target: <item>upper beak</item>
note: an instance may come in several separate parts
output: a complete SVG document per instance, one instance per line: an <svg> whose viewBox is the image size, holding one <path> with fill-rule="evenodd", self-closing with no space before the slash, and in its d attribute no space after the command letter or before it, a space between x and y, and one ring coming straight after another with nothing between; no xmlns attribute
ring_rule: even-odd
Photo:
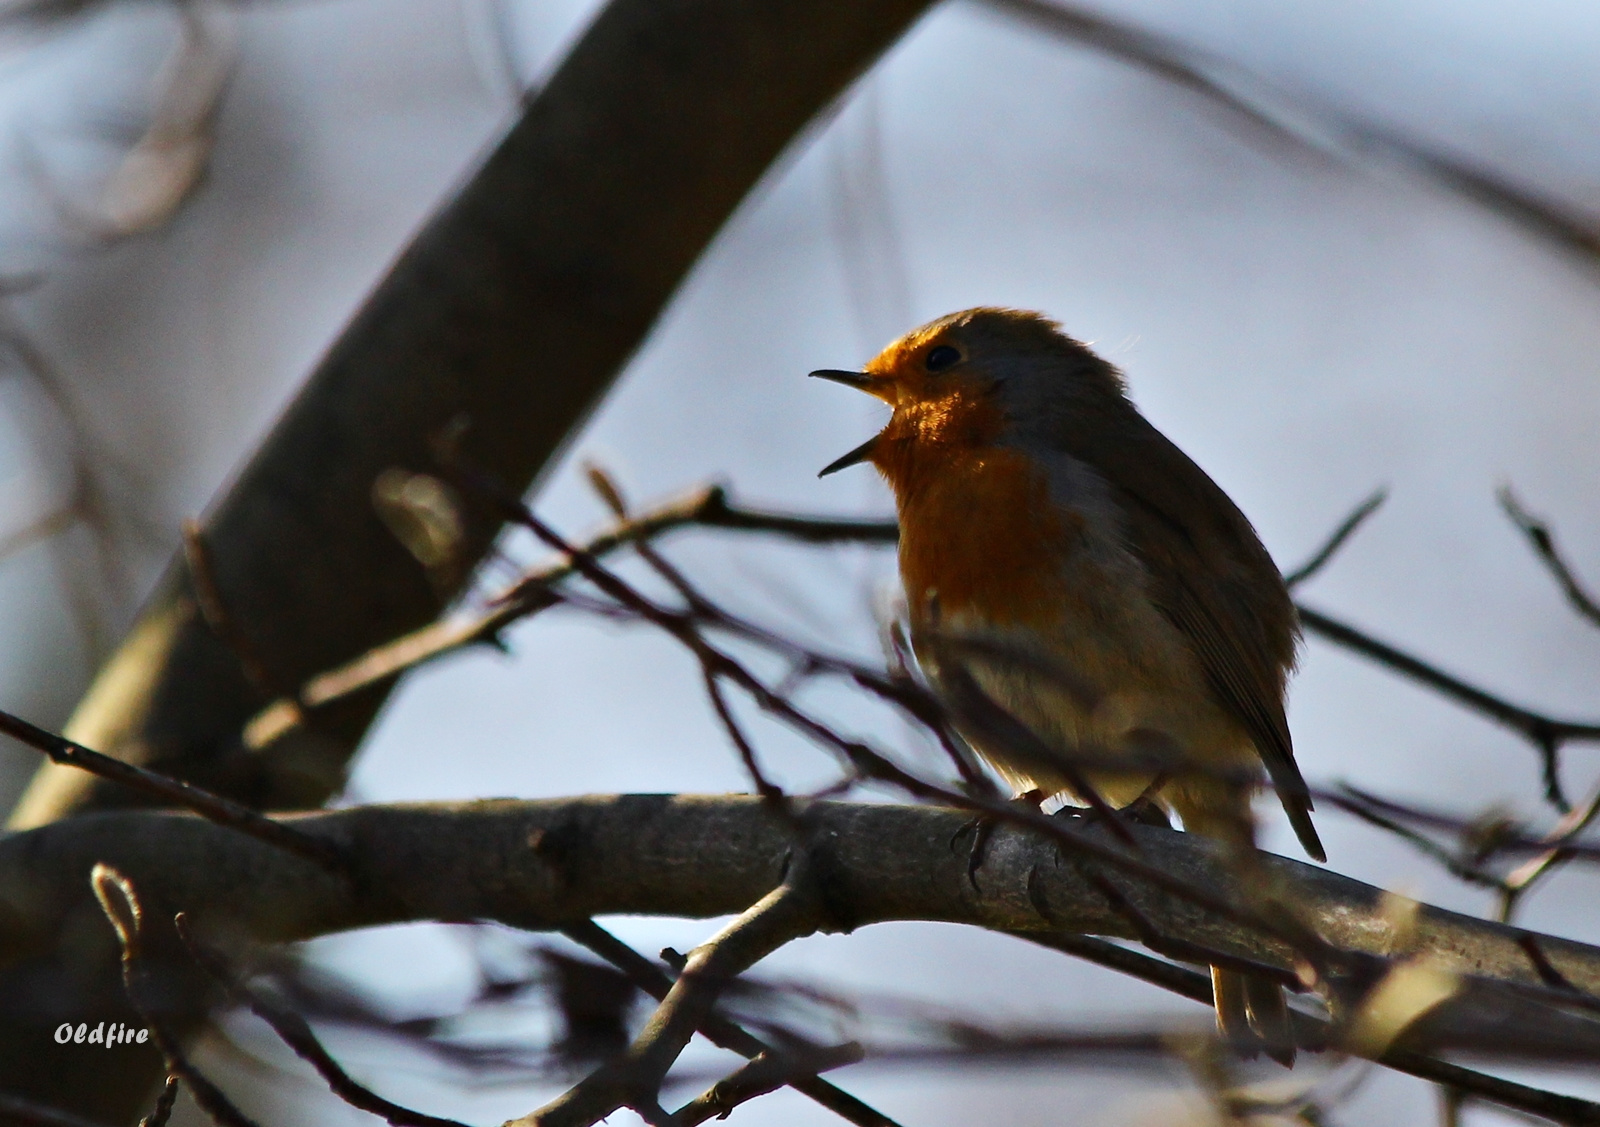
<svg viewBox="0 0 1600 1127"><path fill-rule="evenodd" d="M841 371L836 368L819 368L811 374L811 379L829 379L836 384L843 384L847 387L853 387L858 391L866 391L867 387L872 386L872 376L867 375L866 371Z"/></svg>
<svg viewBox="0 0 1600 1127"><path fill-rule="evenodd" d="M810 378L819 378L842 384L860 390L869 391L875 382L875 378L865 372L825 369L809 372Z"/></svg>

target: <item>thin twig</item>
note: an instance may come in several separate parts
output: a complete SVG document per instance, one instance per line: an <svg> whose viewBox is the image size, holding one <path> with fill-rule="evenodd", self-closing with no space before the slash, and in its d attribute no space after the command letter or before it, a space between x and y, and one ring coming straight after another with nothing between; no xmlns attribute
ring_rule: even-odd
<svg viewBox="0 0 1600 1127"><path fill-rule="evenodd" d="M305 1018L292 1010L272 1002L250 989L234 975L221 955L197 939L182 912L174 917L174 925L180 938L196 962L224 991L235 1003L244 1005L269 1025L286 1044L320 1074L332 1092L350 1106L377 1116L398 1127L466 1127L458 1121L425 1114L394 1103L373 1092L350 1077L321 1044Z"/></svg>
<svg viewBox="0 0 1600 1127"><path fill-rule="evenodd" d="M1588 801L1567 814L1545 839L1553 847L1507 874L1499 915L1502 922L1509 922L1521 897L1554 870L1587 851L1574 846L1573 842L1577 834L1588 827L1600 813L1600 787Z"/></svg>
<svg viewBox="0 0 1600 1127"><path fill-rule="evenodd" d="M91 873L91 885L102 909L115 930L122 952L122 968L125 991L134 1008L151 1032L151 1038L164 1057L168 1074L178 1076L189 1089L202 1109L221 1127L258 1127L255 1123L241 1112L226 1095L188 1060L176 1035L166 1029L157 1016L159 1003L143 961L144 911L132 883L116 870L103 863L97 863Z"/></svg>
<svg viewBox="0 0 1600 1127"><path fill-rule="evenodd" d="M1363 802L1350 801L1342 798L1335 799L1334 804L1373 826L1396 836L1442 867L1453 876L1461 881L1489 889L1503 895L1508 892L1506 882L1497 876L1445 849L1422 833L1380 813Z"/></svg>
<svg viewBox="0 0 1600 1127"><path fill-rule="evenodd" d="M1313 555L1298 567L1284 575L1284 582L1291 590L1319 573L1354 533L1387 499L1387 488L1379 488L1354 508Z"/></svg>
<svg viewBox="0 0 1600 1127"><path fill-rule="evenodd" d="M860 1043L850 1042L838 1046L798 1048L756 1057L733 1073L712 1085L708 1090L673 1114L672 1121L679 1127L697 1127L708 1120L725 1118L739 1105L788 1085L793 1079L815 1075L862 1061L866 1054Z"/></svg>
<svg viewBox="0 0 1600 1127"><path fill-rule="evenodd" d="M1496 495L1505 513L1528 539L1536 554L1555 579L1573 608L1593 625L1600 626L1600 606L1579 581L1556 547L1553 533L1545 521L1531 514L1522 506L1509 486L1503 486Z"/></svg>
<svg viewBox="0 0 1600 1127"><path fill-rule="evenodd" d="M1600 262L1600 232L1590 217L1514 183L1495 172L1372 120L1352 114L1301 91L1278 89L1243 68L1186 43L1074 6L1043 0L987 0L995 8L1017 16L1058 37L1095 50L1206 99L1262 139L1304 155L1369 165L1381 163L1397 166L1490 211L1529 234L1574 256L1591 267Z"/></svg>
<svg viewBox="0 0 1600 1127"><path fill-rule="evenodd" d="M792 865L788 879L691 954L684 970L628 1050L619 1059L602 1066L559 1097L525 1118L513 1121L516 1127L587 1127L622 1107L656 1109L662 1080L696 1031L705 1023L722 991L750 966L787 943L815 932L825 921L818 892L811 887L810 864L803 857Z"/></svg>
<svg viewBox="0 0 1600 1127"><path fill-rule="evenodd" d="M1338 789L1313 788L1312 793L1315 799L1359 815L1370 812L1391 816L1396 820L1445 831L1465 837L1483 836L1485 827L1481 819L1465 819L1385 798L1349 783L1340 783ZM1600 844L1573 842L1564 834L1531 835L1518 829L1514 824L1495 825L1490 843L1477 847L1486 855L1497 853L1526 853L1543 854L1554 845L1568 852L1571 857L1593 861L1600 860Z"/></svg>
<svg viewBox="0 0 1600 1127"><path fill-rule="evenodd" d="M658 1002L665 999L675 980L658 966L591 920L561 929L564 935L622 971L638 987ZM825 1080L814 1076L791 1079L788 1085L858 1127L899 1127L894 1121ZM771 1051L772 1047L724 1016L713 1012L700 1028L699 1032L714 1044L751 1059Z"/></svg>
<svg viewBox="0 0 1600 1127"><path fill-rule="evenodd" d="M0 731L47 755L52 761L84 770L97 776L156 797L221 825L311 860L328 869L348 876L348 859L335 843L303 832L276 821L240 803L187 783L108 756L41 728L0 709Z"/></svg>
<svg viewBox="0 0 1600 1127"><path fill-rule="evenodd" d="M576 572L570 560L530 572L476 615L439 621L380 646L307 682L293 698L276 701L247 726L246 744L261 747L300 722L305 710L321 707L352 694L385 683L418 666L478 644L495 643L506 626L556 604L550 589ZM589 540L582 550L598 560L620 549L689 526L775 534L813 544L851 542L894 543L898 529L893 522L808 517L732 506L723 487L712 485L621 522Z"/></svg>
<svg viewBox="0 0 1600 1127"><path fill-rule="evenodd" d="M50 539L71 527L79 518L79 514L75 509L68 507L48 513L34 521L10 532L0 539L0 560L5 560L36 544Z"/></svg>
<svg viewBox="0 0 1600 1127"><path fill-rule="evenodd" d="M1424 684L1518 732L1534 744L1541 757L1546 799L1563 813L1571 809L1559 781L1558 750L1567 740L1600 741L1600 724L1551 718L1505 701L1361 631L1301 604L1297 605L1301 621L1308 630L1374 660L1380 664Z"/></svg>
<svg viewBox="0 0 1600 1127"><path fill-rule="evenodd" d="M1413 1051L1391 1047L1376 1061L1385 1067L1469 1093L1476 1098L1562 1124L1600 1125L1600 1104L1482 1073ZM1008 932L1017 938L1093 962L1209 1006L1213 1004L1211 981L1203 974L1090 937L1030 932ZM1332 1042L1330 1023L1297 1010L1289 1011L1297 1046L1308 1051L1324 1051Z"/></svg>
<svg viewBox="0 0 1600 1127"><path fill-rule="evenodd" d="M716 714L730 740L735 746L757 792L779 813L792 818L783 790L767 778L759 763L753 746L734 715L716 676L706 669L703 677L708 697Z"/></svg>
<svg viewBox="0 0 1600 1127"><path fill-rule="evenodd" d="M193 520L186 520L182 527L183 549L198 607L205 622L214 634L235 656L248 681L265 699L271 699L279 694L266 663L246 633L229 611L216 575L214 560L200 524Z"/></svg>

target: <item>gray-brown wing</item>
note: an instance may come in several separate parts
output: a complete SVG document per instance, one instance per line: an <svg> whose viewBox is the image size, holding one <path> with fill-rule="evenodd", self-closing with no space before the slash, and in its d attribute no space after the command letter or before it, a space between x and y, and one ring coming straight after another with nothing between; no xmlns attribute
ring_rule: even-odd
<svg viewBox="0 0 1600 1127"><path fill-rule="evenodd" d="M1127 403L1106 406L1104 415L1076 412L1072 418L1055 422L1065 452L1087 463L1106 480L1125 515L1127 544L1144 564L1150 578L1152 599L1192 645L1216 698L1246 729L1271 777L1295 832L1309 855L1325 861L1325 853L1310 818L1312 802L1295 760L1283 705L1284 678L1293 663L1299 623L1279 573L1245 516L1206 474Z"/></svg>

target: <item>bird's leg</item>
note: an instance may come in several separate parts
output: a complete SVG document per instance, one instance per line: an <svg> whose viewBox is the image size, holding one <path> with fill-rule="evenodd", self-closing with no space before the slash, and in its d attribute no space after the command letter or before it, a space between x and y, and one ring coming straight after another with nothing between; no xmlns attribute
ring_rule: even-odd
<svg viewBox="0 0 1600 1127"><path fill-rule="evenodd" d="M1161 827L1171 829L1172 824L1168 810L1155 797L1171 778L1165 771L1157 775L1138 797L1118 811L1120 815L1137 824Z"/></svg>
<svg viewBox="0 0 1600 1127"><path fill-rule="evenodd" d="M950 845L953 851L962 838L971 835L971 843L967 850L967 878L976 892L978 888L977 873L984 860L991 840L1000 820L994 815L980 814L963 824L950 838ZM1037 788L1031 788L1014 796L1008 802L1031 812L1039 812L1044 801L1050 797L1047 793Z"/></svg>

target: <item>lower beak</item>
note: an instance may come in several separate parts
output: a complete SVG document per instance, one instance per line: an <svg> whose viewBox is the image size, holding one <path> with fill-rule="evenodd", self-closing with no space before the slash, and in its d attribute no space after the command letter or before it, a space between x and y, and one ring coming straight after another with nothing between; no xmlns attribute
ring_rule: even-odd
<svg viewBox="0 0 1600 1127"><path fill-rule="evenodd" d="M869 460L879 440L879 436L875 436L831 463L819 472L818 477L824 477L843 469L860 463Z"/></svg>

